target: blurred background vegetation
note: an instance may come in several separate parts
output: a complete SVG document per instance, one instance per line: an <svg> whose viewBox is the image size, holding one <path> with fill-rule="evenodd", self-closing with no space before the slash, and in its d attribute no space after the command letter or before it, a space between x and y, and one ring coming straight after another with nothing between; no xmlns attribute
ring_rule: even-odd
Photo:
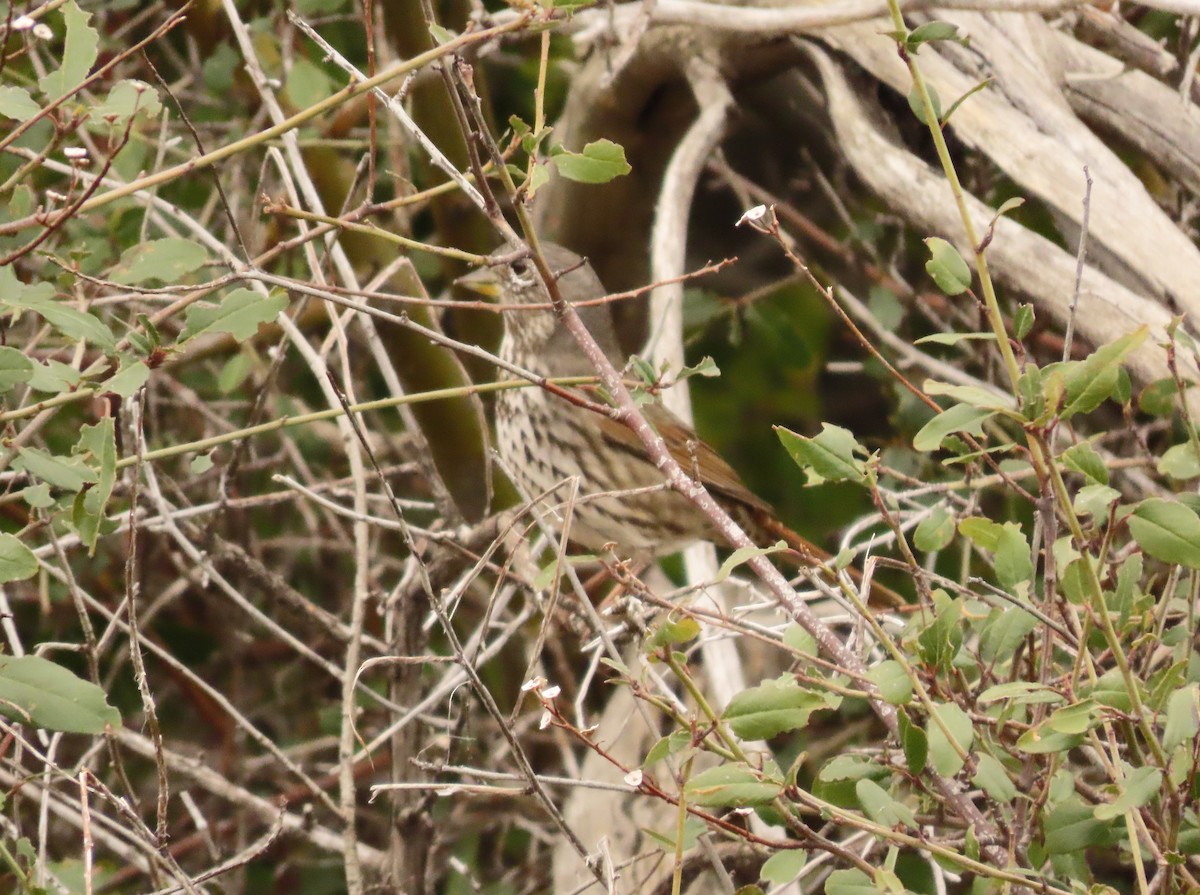
<svg viewBox="0 0 1200 895"><path fill-rule="evenodd" d="M989 330L977 296L948 297L926 274L926 236L941 235L971 257L929 132L916 117L884 5L828 21L817 6L479 4L406 0L27 1L0 6L0 365L5 586L0 600L4 655L40 655L100 688L75 697L88 717L0 725L0 890L27 892L560 892L582 865L563 829L591 810L609 837L646 861L623 866L619 892L669 891L673 849L624 838L673 821L588 794L567 825L553 821L519 769L576 777L589 752L565 726L539 726L544 706L521 685L537 673L562 686L580 721L605 710L593 598L628 639L646 622L597 585L558 601L528 557L490 550L514 496L488 453L487 356L447 350L446 341L495 349L501 322L452 286L500 235L375 96L357 87L297 25L302 21L393 96L460 172L484 151L463 135L471 101L520 180L536 168L547 176L526 203L541 234L587 255L610 291L635 289L728 258L737 262L686 283L681 338L688 364L712 356L722 375L689 379L697 429L796 530L836 552L840 532L876 510L868 490L802 475L770 427L813 435L832 422L881 455L889 488L992 474L962 441L946 446L968 460L948 470L944 454L914 450L912 436L933 417L831 310L827 285L874 344L913 380L1007 389L994 340L911 344L923 336ZM1148 322L1157 337L1129 354L1125 400L1105 405L1074 435L1150 476L1156 452L1187 436L1172 399L1195 366L1185 351L1171 370L1159 343L1164 325L1197 301L1195 122L1181 110L1194 88L1196 19L1141 5L1116 11L1048 1L1031 13L944 13L975 41L921 46L945 108L980 84L943 128L982 233L992 211L1017 195L1025 201L995 224L992 257L1008 320L1022 303L1037 312L1014 345L1033 364L1077 357ZM851 744L878 753L886 734L859 697L772 745L780 767L796 759L802 785ZM1126 832L1088 816L1081 839L1049 846L1038 823L1028 831L1062 878L1135 890ZM600 138L619 143L632 170L601 184L568 179L549 163L552 146L578 153ZM953 524L921 542L927 567L951 576L992 575L991 553L949 542ZM949 875L910 847L896 869L909 891L989 891L998 881ZM1035 526L1036 508L1009 490L968 491L950 513ZM1195 879L1195 851L1178 844L1196 811L1159 802L1180 850L1153 855L1169 893ZM719 883L687 870L707 892L791 876L761 869L771 850L742 843ZM1055 766L1007 765L1044 806L1075 806ZM774 205L786 243L814 276L798 271L774 240L735 222L755 204ZM616 307L623 345L640 352L652 313L643 297ZM1023 635L990 658L996 679L1029 675ZM1161 682L1162 699L1199 679L1194 648L1183 641L1178 675ZM750 659L749 683L780 674L794 655ZM426 601L418 555L448 606L445 620ZM925 493L903 505L915 525L942 497ZM828 799L862 809L843 781L825 781ZM350 429L338 393L350 404L380 400ZM1167 494L1172 484L1125 482L1126 495ZM560 805L576 791L559 780L545 785ZM994 430L996 456L1023 458ZM943 820L923 791L921 823ZM554 128L522 146L521 126ZM1196 786L1192 771L1174 792L1183 803ZM390 400L444 389L439 401ZM1101 783L1078 784L1091 809ZM1149 138L1141 114L1165 123ZM755 24L751 11L786 17Z"/></svg>

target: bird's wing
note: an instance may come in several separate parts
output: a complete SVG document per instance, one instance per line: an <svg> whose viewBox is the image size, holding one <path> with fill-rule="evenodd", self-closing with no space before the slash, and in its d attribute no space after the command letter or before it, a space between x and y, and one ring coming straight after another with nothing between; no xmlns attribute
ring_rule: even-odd
<svg viewBox="0 0 1200 895"><path fill-rule="evenodd" d="M661 405L649 404L640 408L647 420L663 439L668 450L687 475L697 478L712 491L753 508L773 513L771 506L749 490L732 467L709 445L672 413ZM628 426L602 414L597 414L598 424L602 437L615 447L644 457L646 452L642 441Z"/></svg>

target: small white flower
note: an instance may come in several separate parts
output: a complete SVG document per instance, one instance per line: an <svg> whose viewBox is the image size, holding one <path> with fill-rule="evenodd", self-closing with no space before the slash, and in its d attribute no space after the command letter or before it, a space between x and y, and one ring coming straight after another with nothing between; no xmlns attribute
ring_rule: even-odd
<svg viewBox="0 0 1200 895"><path fill-rule="evenodd" d="M536 676L522 684L521 689L522 692L527 692L541 689L547 682L545 678L540 676Z"/></svg>
<svg viewBox="0 0 1200 895"><path fill-rule="evenodd" d="M52 39L54 35L52 29L44 23L38 23L33 26L31 34L39 40L48 40Z"/></svg>
<svg viewBox="0 0 1200 895"><path fill-rule="evenodd" d="M736 227L746 223L754 224L763 219L766 215L768 210L766 205L760 204L749 209L740 217L736 224Z"/></svg>
<svg viewBox="0 0 1200 895"><path fill-rule="evenodd" d="M22 15L14 19L11 26L13 30L18 32L27 30L35 26L35 20L31 17L27 15Z"/></svg>
<svg viewBox="0 0 1200 895"><path fill-rule="evenodd" d="M546 699L555 699L561 692L561 687L557 685L553 685L543 690L541 695Z"/></svg>
<svg viewBox="0 0 1200 895"><path fill-rule="evenodd" d="M86 158L89 155L87 149L80 147L66 147L63 151L64 156L71 160L77 160Z"/></svg>
<svg viewBox="0 0 1200 895"><path fill-rule="evenodd" d="M634 769L623 777L625 783L630 786L636 788L640 786L643 780L643 771L640 769Z"/></svg>
<svg viewBox="0 0 1200 895"><path fill-rule="evenodd" d="M543 730L551 725L553 718L552 714L548 711L544 711L539 721L539 729Z"/></svg>

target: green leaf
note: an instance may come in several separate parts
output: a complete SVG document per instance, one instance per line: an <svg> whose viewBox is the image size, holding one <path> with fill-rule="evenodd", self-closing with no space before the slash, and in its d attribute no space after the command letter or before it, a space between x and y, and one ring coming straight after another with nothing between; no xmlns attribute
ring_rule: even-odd
<svg viewBox="0 0 1200 895"><path fill-rule="evenodd" d="M826 895L878 895L879 889L875 884L871 877L858 868L832 871L825 883L824 888Z"/></svg>
<svg viewBox="0 0 1200 895"><path fill-rule="evenodd" d="M1123 365L1118 368L1117 382L1111 394L1111 398L1118 404L1123 407L1131 407L1133 384L1128 371Z"/></svg>
<svg viewBox="0 0 1200 895"><path fill-rule="evenodd" d="M893 291L881 285L875 285L870 287L868 295L868 311L871 317L882 327L888 330L897 331L905 318L906 310L905 305L901 303Z"/></svg>
<svg viewBox="0 0 1200 895"><path fill-rule="evenodd" d="M244 383L254 369L256 361L253 351L243 350L233 355L223 366L217 378L217 388L223 395L229 395Z"/></svg>
<svg viewBox="0 0 1200 895"><path fill-rule="evenodd" d="M917 640L918 650L922 661L939 669L948 669L960 648L962 636L962 601L949 599L943 591L935 592L935 614L933 620L919 634Z"/></svg>
<svg viewBox="0 0 1200 895"><path fill-rule="evenodd" d="M1026 201L1024 197L1017 196L1008 199L1000 205L995 214L993 220L999 219L1002 216L1024 205ZM1032 313L1032 306L1028 305L1019 305L1017 309L1029 307Z"/></svg>
<svg viewBox="0 0 1200 895"><path fill-rule="evenodd" d="M1127 713L1132 711L1132 697L1125 679L1119 668L1114 667L1105 672L1089 690L1085 685L1080 688L1081 692L1103 706ZM1146 701L1145 690L1135 676L1131 684L1138 690L1142 702Z"/></svg>
<svg viewBox="0 0 1200 895"><path fill-rule="evenodd" d="M774 427L779 439L794 461L805 471L815 473L821 480L834 482L845 481L865 483L867 479L866 464L857 455L865 455L866 451L848 430L828 423L822 423L822 432L814 438L807 438L780 426Z"/></svg>
<svg viewBox="0 0 1200 895"><path fill-rule="evenodd" d="M899 738L909 772L914 775L922 773L927 764L929 744L927 735L921 727L913 723L905 709L900 709L897 714Z"/></svg>
<svg viewBox="0 0 1200 895"><path fill-rule="evenodd" d="M972 332L968 333L937 333L925 336L914 341L913 345L934 344L952 346L964 341L978 340L983 341L994 341L996 336L992 333L982 332Z"/></svg>
<svg viewBox="0 0 1200 895"><path fill-rule="evenodd" d="M0 656L0 712L13 720L30 723L45 729L96 735L103 732L106 725L119 726L121 722L119 711L107 704L104 692L93 684L77 677L66 669L39 656Z"/></svg>
<svg viewBox="0 0 1200 895"><path fill-rule="evenodd" d="M218 306L196 304L190 307L187 312L185 326L179 337L180 344L205 333L230 333L237 341L243 341L255 335L260 325L270 322L288 306L285 294L275 292L266 297L248 289L238 288L229 293Z"/></svg>
<svg viewBox="0 0 1200 895"><path fill-rule="evenodd" d="M207 48L208 54L201 68L202 83L211 96L223 95L231 91L235 83L235 77L241 69L241 57L227 42L213 42ZM296 7L298 12L304 0L297 0Z"/></svg>
<svg viewBox="0 0 1200 895"><path fill-rule="evenodd" d="M1094 815L1098 820L1107 820L1121 816L1150 802L1159 792L1162 785L1163 775L1159 769L1152 767L1139 767L1129 774L1124 783L1124 788L1113 802L1095 806Z"/></svg>
<svg viewBox="0 0 1200 895"><path fill-rule="evenodd" d="M1024 340L1031 330L1035 321L1035 314L1032 305L1028 304L1019 304L1013 317L1013 333L1016 340L1020 341Z"/></svg>
<svg viewBox="0 0 1200 895"><path fill-rule="evenodd" d="M156 281L164 283L176 283L184 276L198 269L208 262L208 254L205 248L197 243L183 238L170 237L137 244L123 252L120 261L110 272L108 278L117 283L128 285Z"/></svg>
<svg viewBox="0 0 1200 895"><path fill-rule="evenodd" d="M1030 579L1034 571L1028 543L1019 525L1013 521L1000 525L984 517L970 517L959 522L959 531L981 549L993 553L997 575L1002 585L1009 588Z"/></svg>
<svg viewBox="0 0 1200 895"><path fill-rule="evenodd" d="M651 651L671 646L684 644L696 638L700 633L700 624L693 618L685 616L678 618L668 617L655 627L648 640L648 646Z"/></svg>
<svg viewBox="0 0 1200 895"><path fill-rule="evenodd" d="M38 570L38 561L32 551L12 534L2 533L0 537L0 584L27 579L33 576Z"/></svg>
<svg viewBox="0 0 1200 895"><path fill-rule="evenodd" d="M940 413L922 427L914 437L913 443L916 451L927 452L939 449L947 437L954 433L965 432L978 437L983 435L983 423L995 414L995 411L975 407L965 404L957 404Z"/></svg>
<svg viewBox="0 0 1200 895"><path fill-rule="evenodd" d="M1076 414L1089 412L1097 407L1113 393L1118 384L1120 367L1126 355L1141 345L1149 335L1149 328L1143 325L1132 332L1098 349L1083 362L1060 365L1065 371L1066 403L1059 415L1065 420Z"/></svg>
<svg viewBox="0 0 1200 895"><path fill-rule="evenodd" d="M1044 822L1045 844L1049 854L1064 854L1107 845L1111 842L1108 824L1095 818L1091 808L1073 799L1055 807L1046 817Z"/></svg>
<svg viewBox="0 0 1200 895"><path fill-rule="evenodd" d="M1058 733L1071 734L1083 734L1099 725L1103 718L1103 709L1094 701L1089 699L1056 710L1044 723L1045 728Z"/></svg>
<svg viewBox="0 0 1200 895"><path fill-rule="evenodd" d="M587 144L581 153L575 153L559 148L551 155L551 161L562 176L577 182L593 184L602 184L629 173L632 167L627 163L623 147L607 139L602 139Z"/></svg>
<svg viewBox="0 0 1200 895"><path fill-rule="evenodd" d="M910 108L918 121L927 126L938 126L942 116L942 109L939 95L934 87L930 84L925 84L932 107L934 119L933 123L928 121L925 112L925 107L915 86L908 92L907 99Z"/></svg>
<svg viewBox="0 0 1200 895"><path fill-rule="evenodd" d="M921 44L934 41L958 40L958 27L952 23L934 20L923 24L912 30L906 39L906 44L913 53L918 53Z"/></svg>
<svg viewBox="0 0 1200 895"><path fill-rule="evenodd" d="M998 548L1003 530L1003 526L985 517L973 516L961 520L958 526L959 532L970 540L976 546L983 550L994 553Z"/></svg>
<svg viewBox="0 0 1200 895"><path fill-rule="evenodd" d="M1016 607L1011 607L1006 609L994 608L980 629L980 657L988 663L1012 658L1020 644L1039 624L1037 618L1023 609Z"/></svg>
<svg viewBox="0 0 1200 895"><path fill-rule="evenodd" d="M815 638L811 634L798 624L792 623L783 631L782 642L787 648L807 656L817 656L818 648Z"/></svg>
<svg viewBox="0 0 1200 895"><path fill-rule="evenodd" d="M0 297L0 301L11 306L30 310L40 315L52 326L70 339L90 341L106 352L110 352L115 348L116 340L109 328L91 313L79 310L64 303L46 297L27 289L22 295L5 295Z"/></svg>
<svg viewBox="0 0 1200 895"><path fill-rule="evenodd" d="M129 398L134 394L148 381L150 374L150 369L142 360L136 360L131 362L127 359L122 365L121 369L103 384L104 389L123 398Z"/></svg>
<svg viewBox="0 0 1200 895"><path fill-rule="evenodd" d="M982 705L1001 700L1011 700L1018 704L1026 704L1056 702L1064 701L1065 697L1045 685L1030 681L1014 681L989 687L980 694L977 701Z"/></svg>
<svg viewBox="0 0 1200 895"><path fill-rule="evenodd" d="M206 454L200 454L193 458L189 465L189 470L195 475L200 475L206 472L214 466L213 451Z"/></svg>
<svg viewBox="0 0 1200 895"><path fill-rule="evenodd" d="M690 366L685 365L680 370L676 377L676 381L681 381L694 376L699 376L705 378L715 378L721 375L720 369L712 357L705 355L697 364Z"/></svg>
<svg viewBox="0 0 1200 895"><path fill-rule="evenodd" d="M28 184L23 184L13 187L8 207L10 215L14 218L25 217L33 212L35 196L33 189Z"/></svg>
<svg viewBox="0 0 1200 895"><path fill-rule="evenodd" d="M538 571L532 582L532 587L536 590L543 590L549 587L563 572L560 568L560 558L556 556ZM577 566L587 562L593 562L597 558L593 555L576 555L562 557L562 561L569 566Z"/></svg>
<svg viewBox="0 0 1200 895"><path fill-rule="evenodd" d="M1165 711L1168 698L1185 682L1189 666L1188 661L1174 661L1159 668L1151 677L1147 685L1150 692L1145 702L1156 714ZM1180 629L1187 626L1172 626L1172 631L1165 631L1162 641L1163 645L1175 645L1190 642L1191 632Z"/></svg>
<svg viewBox="0 0 1200 895"><path fill-rule="evenodd" d="M851 755L840 755L831 759L823 766L818 774L818 780L825 782L834 782L860 779L864 777L875 777L884 778L889 775L887 769L868 758Z"/></svg>
<svg viewBox="0 0 1200 895"><path fill-rule="evenodd" d="M813 712L837 707L841 700L839 696L828 692L805 689L790 676L786 675L776 680L770 680L735 695L721 715L738 737L750 740L768 739L786 731L805 728Z"/></svg>
<svg viewBox="0 0 1200 895"><path fill-rule="evenodd" d="M1191 568L1200 568L1200 517L1193 511L1179 502L1158 498L1150 498L1140 503L1128 520L1131 535L1143 550L1151 556L1164 562L1181 564Z"/></svg>
<svg viewBox="0 0 1200 895"><path fill-rule="evenodd" d="M287 74L284 91L288 102L297 109L304 109L314 105L329 97L333 93L335 84L325 71L305 58L296 58Z"/></svg>
<svg viewBox="0 0 1200 895"><path fill-rule="evenodd" d="M861 779L856 783L855 792L865 813L877 823L890 828L899 827L911 828L916 826L915 816L910 808L892 797L886 790L870 779Z"/></svg>
<svg viewBox="0 0 1200 895"><path fill-rule="evenodd" d="M21 490L15 493L33 509L44 509L54 506L56 502L51 495L50 486L44 483L40 483Z"/></svg>
<svg viewBox="0 0 1200 895"><path fill-rule="evenodd" d="M970 288L972 281L971 271L955 247L946 240L936 237L931 237L924 240L932 255L924 267L944 293L951 296L961 294Z"/></svg>
<svg viewBox="0 0 1200 895"><path fill-rule="evenodd" d="M763 864L759 871L759 878L775 886L783 886L797 878L807 862L807 852L802 849L785 849L774 852Z"/></svg>
<svg viewBox="0 0 1200 895"><path fill-rule="evenodd" d="M39 85L47 100L54 101L77 89L89 73L98 55L99 33L87 24L92 14L82 12L74 0L69 0L61 9L66 31L65 45L62 54L62 66L57 70L46 75L39 80Z"/></svg>
<svg viewBox="0 0 1200 895"><path fill-rule="evenodd" d="M1109 507L1121 497L1120 492L1106 485L1090 484L1081 488L1076 494L1073 502L1073 506L1077 514L1083 516L1091 516L1097 519L1102 519L1108 515Z"/></svg>
<svg viewBox="0 0 1200 895"><path fill-rule="evenodd" d="M1102 458L1089 443L1084 442L1071 447L1062 453L1061 460L1067 469L1081 474L1091 483L1105 485L1109 484L1109 474Z"/></svg>
<svg viewBox="0 0 1200 895"><path fill-rule="evenodd" d="M913 689L912 681L905 670L903 665L893 660L886 660L869 669L866 676L879 690L882 698L887 702L894 705L902 705L911 701Z"/></svg>
<svg viewBox="0 0 1200 895"><path fill-rule="evenodd" d="M431 35L439 46L450 42L457 36L455 32L434 23L430 23L428 27Z"/></svg>
<svg viewBox="0 0 1200 895"><path fill-rule="evenodd" d="M0 116L19 121L26 121L34 117L41 111L41 107L33 100L28 92L22 88L9 85L0 86Z"/></svg>
<svg viewBox="0 0 1200 895"><path fill-rule="evenodd" d="M1029 544L1017 522L1006 522L1001 528L994 559L997 576L1001 585L1010 590L1020 583L1028 581L1032 578L1034 570Z"/></svg>
<svg viewBox="0 0 1200 895"><path fill-rule="evenodd" d="M1165 715L1163 738L1163 745L1168 751L1191 740L1200 732L1200 685L1192 683L1174 691L1168 699Z"/></svg>
<svg viewBox="0 0 1200 895"><path fill-rule="evenodd" d="M715 767L702 772L688 780L684 788L688 802L704 807L739 807L766 804L783 792L782 782L760 773L741 762Z"/></svg>
<svg viewBox="0 0 1200 895"><path fill-rule="evenodd" d="M76 457L68 458L50 454L37 448L23 447L18 450L17 458L12 462L15 469L23 470L54 487L74 492L80 490L86 484L95 484L99 481L96 473L85 464L81 458Z"/></svg>
<svg viewBox="0 0 1200 895"><path fill-rule="evenodd" d="M1175 379L1165 378L1156 381L1145 387L1139 395L1139 408L1144 412L1151 415L1163 417L1168 416L1173 412L1176 396L1180 393Z"/></svg>
<svg viewBox="0 0 1200 895"><path fill-rule="evenodd" d="M125 80L116 84L110 91L105 101L91 110L89 120L94 124L98 125L123 127L128 120L136 115L148 119L153 119L161 112L162 106L156 90L147 83L137 80Z"/></svg>
<svg viewBox="0 0 1200 895"><path fill-rule="evenodd" d="M83 544L89 548L89 555L94 555L96 544L106 521L105 510L116 482L116 451L114 418L106 415L94 425L83 427L80 438L75 450L76 454L91 458L89 466L97 471L98 480L95 486L81 493L75 504L73 522Z"/></svg>
<svg viewBox="0 0 1200 895"><path fill-rule="evenodd" d="M0 393L7 392L20 383L28 382L32 378L34 365L30 359L16 349L6 346L0 348Z"/></svg>
<svg viewBox="0 0 1200 895"><path fill-rule="evenodd" d="M755 547L744 547L736 549L722 564L717 573L713 583L718 583L725 580L740 566L757 556L763 556L786 551L788 546L783 540L771 546L763 548Z"/></svg>
<svg viewBox="0 0 1200 895"><path fill-rule="evenodd" d="M1111 608L1120 615L1121 623L1128 619L1134 608L1134 604L1141 594L1139 585L1143 578L1144 564L1144 557L1140 554L1134 553L1122 562L1117 571L1117 586L1110 603Z"/></svg>
<svg viewBox="0 0 1200 895"><path fill-rule="evenodd" d="M1195 450L1192 443L1188 441L1168 448L1160 458L1156 468L1159 473L1180 481L1185 481L1200 476L1200 459Z"/></svg>
<svg viewBox="0 0 1200 895"><path fill-rule="evenodd" d="M929 756L934 769L943 776L953 776L961 770L965 761L953 744L959 746L964 754L969 752L974 742L974 728L970 718L959 706L953 703L934 703L932 707L933 714L943 723L939 725L933 716L928 719L925 728L929 743ZM953 743L942 730L943 724L953 738Z"/></svg>
<svg viewBox="0 0 1200 895"><path fill-rule="evenodd" d="M972 778L972 783L986 792L992 799L1004 803L1008 803L1014 800L1018 792L1016 786L1009 777L1001 763L991 755L985 753L978 755L976 771Z"/></svg>
<svg viewBox="0 0 1200 895"><path fill-rule="evenodd" d="M1017 384L1017 390L1020 401L1021 412L1027 420L1037 422L1044 425L1049 420L1043 419L1047 414L1047 405L1057 408L1058 402L1057 393L1061 392L1061 378L1050 380L1045 378L1041 369L1029 364L1019 378ZM1057 392L1051 401L1048 394L1052 389Z"/></svg>
<svg viewBox="0 0 1200 895"><path fill-rule="evenodd" d="M1028 754L1051 754L1065 752L1078 746L1085 740L1085 734L1068 734L1051 731L1044 724L1028 730L1017 739L1017 748Z"/></svg>
<svg viewBox="0 0 1200 895"><path fill-rule="evenodd" d="M666 736L661 738L652 746L642 764L642 768L647 768L687 747L692 742L692 736L689 730L677 730Z"/></svg>
<svg viewBox="0 0 1200 895"><path fill-rule="evenodd" d="M36 391L55 394L61 394L77 386L82 380L81 374L75 368L63 363L50 359L43 364L39 363L33 364L29 387Z"/></svg>
<svg viewBox="0 0 1200 895"><path fill-rule="evenodd" d="M921 387L930 396L950 396L960 403L991 410L1001 410L1006 409L1012 405L1011 399L995 391L980 387L957 385L927 378Z"/></svg>
<svg viewBox="0 0 1200 895"><path fill-rule="evenodd" d="M547 166L544 163L536 162L530 167L527 181L524 185L524 190L528 197L532 198L536 195L537 191L549 181L550 174Z"/></svg>
<svg viewBox="0 0 1200 895"><path fill-rule="evenodd" d="M1088 571L1088 561L1081 557L1066 564L1061 576L1062 589L1069 601L1077 605L1082 605L1088 601L1090 592L1090 577Z"/></svg>
<svg viewBox="0 0 1200 895"><path fill-rule="evenodd" d="M929 514L918 526L914 534L914 543L919 550L926 552L933 552L944 548L951 543L955 530L954 519L944 507L939 505L934 507Z"/></svg>

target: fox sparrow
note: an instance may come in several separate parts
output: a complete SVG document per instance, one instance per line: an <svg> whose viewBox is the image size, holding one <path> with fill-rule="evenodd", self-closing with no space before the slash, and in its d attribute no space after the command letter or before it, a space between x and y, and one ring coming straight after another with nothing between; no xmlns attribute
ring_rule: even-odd
<svg viewBox="0 0 1200 895"><path fill-rule="evenodd" d="M661 472L646 455L642 442L627 426L538 387L500 391L496 404L496 447L523 491L532 498L548 492L559 525L567 517L569 540L597 553L609 545L636 556L668 555L699 539L729 546L708 518L684 496L668 487ZM505 311L500 358L546 378L594 375L595 369L550 307L548 294L533 261L509 254L459 281L473 290L496 297L505 304L543 306ZM764 547L785 540L797 564L810 567L829 559L829 555L782 524L768 504L748 490L734 470L674 414L656 403L640 408L685 472L698 478L754 542ZM573 303L602 297L607 293L587 261L565 248L543 242L543 253L565 301ZM575 307L585 326L619 370L623 363L608 308L602 305ZM872 585L872 603L894 603L901 599L882 585ZM577 496L566 517L566 484L574 476L580 481Z"/></svg>

